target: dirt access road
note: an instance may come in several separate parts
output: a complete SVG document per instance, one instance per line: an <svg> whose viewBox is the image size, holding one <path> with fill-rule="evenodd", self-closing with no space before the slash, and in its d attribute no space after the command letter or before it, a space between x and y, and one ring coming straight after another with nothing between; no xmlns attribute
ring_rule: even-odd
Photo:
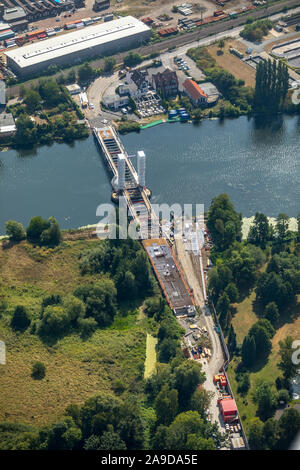
<svg viewBox="0 0 300 470"><path fill-rule="evenodd" d="M214 392L214 395L211 404L210 410L212 417L212 421L214 421L218 424L220 431L225 432L224 423L217 404L217 398L216 388L213 382L213 376L220 370L224 363L224 358L219 336L216 331L213 319L208 307L205 306L202 288L201 286L200 265L199 261L199 270L197 265L195 266L192 261L190 251L186 251L186 245L183 241L183 239L177 239L175 243L175 254L179 260L185 277L190 288L193 289L194 298L196 303L201 309L202 313L212 344L212 356L209 362L205 360L202 364L202 368L206 375L206 380L203 385L206 390Z"/></svg>

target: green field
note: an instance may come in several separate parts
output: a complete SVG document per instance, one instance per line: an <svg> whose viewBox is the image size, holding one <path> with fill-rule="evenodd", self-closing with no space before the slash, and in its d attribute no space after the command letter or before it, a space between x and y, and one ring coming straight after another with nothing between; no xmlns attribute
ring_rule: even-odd
<svg viewBox="0 0 300 470"><path fill-rule="evenodd" d="M238 384L235 377L235 369L241 358L234 358L231 362L228 369L228 373L231 385L237 401L239 412L247 432L252 419L256 416L257 406L252 399L252 392L256 381L263 379L268 381L273 384L277 378L281 373L278 367L278 362L280 361L279 350L279 342L288 336L295 338L299 338L300 332L300 318L295 311L295 319L288 321L278 328L272 340L272 349L267 363L259 364L250 372L250 381L251 385L248 393L244 398L237 393ZM259 319L253 309L253 302L255 299L255 293L253 292L240 303L235 305L237 312L233 318L232 321L236 334L238 343L241 343L253 324ZM298 296L298 303L300 299Z"/></svg>
<svg viewBox="0 0 300 470"><path fill-rule="evenodd" d="M91 337L84 341L76 331L72 332L50 345L43 342L37 334L31 334L30 328L24 333L13 332L9 324L14 307L19 304L27 306L33 322L39 318L42 298L52 293L64 295L72 293L82 280L78 265L78 256L81 251L94 246L100 241L77 240L63 243L59 247L52 249L33 247L25 241L6 249L0 246L0 300L4 298L7 303L7 308L0 316L0 339L6 342L7 356L7 364L0 366L0 421L15 421L34 424L39 426L53 422L59 418L70 403L82 403L89 397L103 390L115 389L117 383L123 383L127 389L137 392L141 391L141 380L143 376L146 356L146 332L152 332L147 316L139 317L137 301L132 305L122 305L110 327L96 330ZM46 377L42 380L34 380L31 376L32 363L40 361L46 365ZM84 282L92 281L100 276L85 275Z"/></svg>

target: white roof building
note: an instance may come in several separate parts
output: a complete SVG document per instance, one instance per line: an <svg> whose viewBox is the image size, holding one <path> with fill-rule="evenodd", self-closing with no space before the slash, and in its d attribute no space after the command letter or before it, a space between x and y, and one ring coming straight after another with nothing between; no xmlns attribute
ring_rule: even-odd
<svg viewBox="0 0 300 470"><path fill-rule="evenodd" d="M52 64L74 64L74 61L81 61L89 57L105 54L111 54L141 44L149 39L151 32L150 28L142 22L131 16L127 16L108 23L104 23L87 27L70 33L64 34L28 45L6 52L8 66L12 68L14 72L22 75L34 74L46 68Z"/></svg>

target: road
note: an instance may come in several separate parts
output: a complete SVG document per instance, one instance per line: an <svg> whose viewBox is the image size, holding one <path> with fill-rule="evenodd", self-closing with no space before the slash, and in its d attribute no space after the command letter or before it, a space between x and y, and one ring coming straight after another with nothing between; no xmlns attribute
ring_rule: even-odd
<svg viewBox="0 0 300 470"><path fill-rule="evenodd" d="M224 363L224 358L219 336L216 331L213 319L208 307L205 306L201 285L200 272L200 262L196 269L191 259L190 251L186 251L186 245L181 237L181 239L176 239L176 253L190 288L193 289L193 292L196 304L200 307L203 314L203 319L209 334L212 345L212 356L209 361L201 361L203 370L206 375L206 380L203 385L206 390L214 392L214 395L211 404L210 410L212 417L212 421L214 421L218 424L220 431L224 432L224 423L220 414L218 405L217 404L217 397L216 388L213 382L213 377L222 367Z"/></svg>

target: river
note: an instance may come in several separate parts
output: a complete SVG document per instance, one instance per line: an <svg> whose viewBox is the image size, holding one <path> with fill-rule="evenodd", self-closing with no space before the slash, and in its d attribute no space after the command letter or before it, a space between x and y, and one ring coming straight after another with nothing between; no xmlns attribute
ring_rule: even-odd
<svg viewBox="0 0 300 470"><path fill-rule="evenodd" d="M223 192L227 192L238 210L247 218L259 210L272 217L283 211L294 218L300 210L300 151L300 117L285 116L266 124L261 124L246 117L230 120L206 120L196 125L176 123L159 125L140 132L122 136L122 140L129 155L140 149L145 151L147 158L146 181L153 194L152 201L158 203L203 203L208 210L211 198ZM74 228L83 225L97 223L96 208L99 204L110 201L111 188L109 176L92 136L83 141L76 141L74 145L56 144L41 147L33 151L19 152L15 150L0 153L0 233L4 233L4 223L9 219L17 220L26 225L33 215L40 215L44 217L55 216L63 228Z"/></svg>

